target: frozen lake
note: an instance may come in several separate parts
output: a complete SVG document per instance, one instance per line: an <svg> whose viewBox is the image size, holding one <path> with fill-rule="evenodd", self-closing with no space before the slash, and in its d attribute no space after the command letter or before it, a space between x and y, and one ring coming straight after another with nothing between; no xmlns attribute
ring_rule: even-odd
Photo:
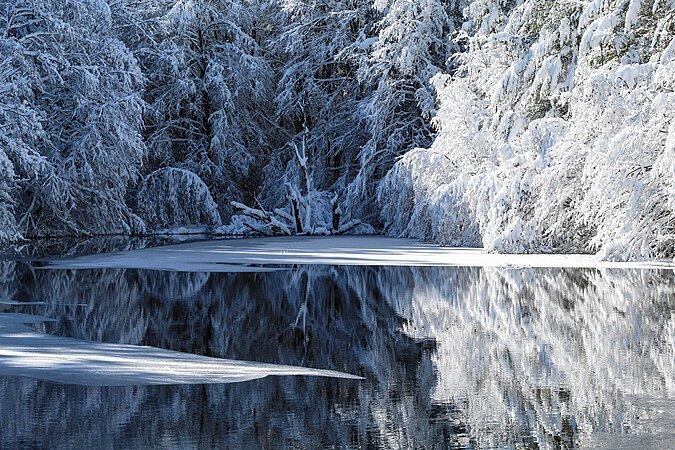
<svg viewBox="0 0 675 450"><path fill-rule="evenodd" d="M0 448L423 448L668 448L675 440L675 276L672 268L656 264L606 265L589 258L495 258L470 249L463 254L407 241L347 240L305 240L295 247L280 240L198 243L160 249L61 260L46 268L32 261L0 261L0 312L19 319L18 313L51 318L28 329L11 321L0 322L0 428ZM130 346L144 346L140 358L153 357L153 372L122 380L109 372L95 384L97 366L85 366ZM17 351L47 338L52 352L77 361L66 379L58 379L59 361L35 368ZM186 364L201 364L176 375L174 353L164 350L181 352ZM224 370L247 368L241 379L217 380ZM221 368L204 356L232 360ZM153 385L151 376L165 377L169 385ZM87 351L81 359L73 357L72 345ZM40 344L30 346L42 359ZM364 379L343 378L341 374L357 375Z"/></svg>

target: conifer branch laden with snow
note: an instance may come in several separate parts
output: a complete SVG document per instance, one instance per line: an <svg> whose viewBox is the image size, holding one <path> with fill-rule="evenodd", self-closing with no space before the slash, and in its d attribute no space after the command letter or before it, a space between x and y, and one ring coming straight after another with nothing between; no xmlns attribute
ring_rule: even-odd
<svg viewBox="0 0 675 450"><path fill-rule="evenodd" d="M674 2L610 1L573 2L528 0L508 4L484 0L475 0L467 8L468 52L458 55L459 68L454 77L439 73L435 78L440 106L435 121L440 133L430 148L408 152L380 184L378 193L386 227L397 235L432 240L452 245L478 245L495 252L597 252L606 259L674 258L675 252L674 154L675 26Z"/></svg>

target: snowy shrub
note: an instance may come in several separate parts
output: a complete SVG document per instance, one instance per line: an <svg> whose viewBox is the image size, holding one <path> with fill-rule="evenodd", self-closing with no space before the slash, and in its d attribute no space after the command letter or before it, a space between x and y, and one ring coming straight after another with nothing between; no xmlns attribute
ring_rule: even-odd
<svg viewBox="0 0 675 450"><path fill-rule="evenodd" d="M138 213L148 226L155 230L182 225L206 225L215 227L221 225L221 219L218 210L218 206L214 201L205 183L195 174L187 170L174 168L166 168L156 170L142 180L137 196Z"/></svg>

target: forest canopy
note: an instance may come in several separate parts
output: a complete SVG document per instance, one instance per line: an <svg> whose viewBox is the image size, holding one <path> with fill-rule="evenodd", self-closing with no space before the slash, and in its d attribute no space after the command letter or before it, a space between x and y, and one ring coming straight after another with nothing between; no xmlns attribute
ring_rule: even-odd
<svg viewBox="0 0 675 450"><path fill-rule="evenodd" d="M215 233L322 234L374 232L509 253L590 252L612 259L675 258L675 0L328 0L1 0L0 5L0 244L44 236L152 233L177 226L200 225Z"/></svg>

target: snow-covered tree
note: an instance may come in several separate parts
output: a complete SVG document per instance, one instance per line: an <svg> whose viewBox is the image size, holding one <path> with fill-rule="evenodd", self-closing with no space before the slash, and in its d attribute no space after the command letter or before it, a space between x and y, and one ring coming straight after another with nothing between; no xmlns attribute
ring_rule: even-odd
<svg viewBox="0 0 675 450"><path fill-rule="evenodd" d="M20 237L20 230L15 217L15 206L20 202L21 192L20 188L21 180L35 179L39 173L45 170L48 163L38 152L39 147L43 145L44 133L42 126L42 116L33 94L32 85L35 81L33 74L36 70L36 61L27 47L33 38L29 23L33 12L21 1L9 2L0 3L0 242L14 241Z"/></svg>
<svg viewBox="0 0 675 450"><path fill-rule="evenodd" d="M149 104L146 123L148 134L149 159L151 167L178 167L195 173L205 182L224 216L229 217L231 200L243 200L246 192L253 191L257 183L253 171L254 159L268 153L274 127L271 99L274 76L257 43L245 28L253 23L242 3L229 1L181 0L171 3L160 19L160 25L153 39L158 43L143 60L148 82L146 98Z"/></svg>
<svg viewBox="0 0 675 450"><path fill-rule="evenodd" d="M363 0L337 1L337 2L281 0L280 5L284 24L271 48L282 62L276 97L278 122L287 130L286 146L273 154L268 169L268 183L263 186L263 200L270 205L285 203L287 195L285 183L299 185L302 170L295 155L294 146L303 146L307 149L308 166L313 174L313 183L318 188L342 193L355 170L357 150L367 141L367 134L358 118L359 101L364 96L356 73L359 65L373 41L374 12L369 2Z"/></svg>
<svg viewBox="0 0 675 450"><path fill-rule="evenodd" d="M194 173L183 169L173 168L163 168L155 171L145 177L139 188L137 196L137 212L149 227L154 229L169 228L175 225L200 225L221 226L221 220L218 210L218 206L214 201L207 187L201 179Z"/></svg>
<svg viewBox="0 0 675 450"><path fill-rule="evenodd" d="M673 2L597 1L582 4L555 0L502 3L483 0L471 3L464 29L471 34L468 51L459 58L460 66L454 76L436 76L441 104L436 121L440 133L430 149L411 152L392 169L379 192L385 221L394 233L451 243L483 245L489 250L510 252L571 251L600 251L603 256L618 259L674 256L675 211L672 207L673 69L675 26ZM393 213L403 202L407 214Z"/></svg>
<svg viewBox="0 0 675 450"><path fill-rule="evenodd" d="M452 49L450 36L455 30L455 16L462 5L461 1L425 0L412 2L407 0L376 0L373 6L383 15L376 25L378 34L367 59L363 60L358 72L359 80L368 87L369 95L361 102L359 114L369 133L369 138L358 154L359 171L349 188L349 197L358 211L373 211L368 205L373 197L376 184L389 170L397 157L414 148L430 146L434 132L429 122L435 111L435 93L430 81L435 74L444 69Z"/></svg>
<svg viewBox="0 0 675 450"><path fill-rule="evenodd" d="M10 94L6 99L22 109L13 109L16 125L10 159L21 176L21 191L16 196L19 228L27 235L41 235L95 233L128 233L142 229L142 223L125 205L127 186L136 178L145 150L140 133L143 102L140 96L142 76L135 59L113 33L110 7L105 1L59 1L43 0L3 2L1 22L4 26L3 50L9 53L3 62L8 68L4 86Z"/></svg>
<svg viewBox="0 0 675 450"><path fill-rule="evenodd" d="M418 0L305 0L150 0L8 0L0 3L0 242L31 236L139 232L145 227L130 205L155 229L194 221L216 226L237 211L272 234L333 233L363 217L395 234L505 252L599 252L605 257L623 259L675 256L675 131L674 126L675 0ZM245 226L240 216L228 229Z"/></svg>

